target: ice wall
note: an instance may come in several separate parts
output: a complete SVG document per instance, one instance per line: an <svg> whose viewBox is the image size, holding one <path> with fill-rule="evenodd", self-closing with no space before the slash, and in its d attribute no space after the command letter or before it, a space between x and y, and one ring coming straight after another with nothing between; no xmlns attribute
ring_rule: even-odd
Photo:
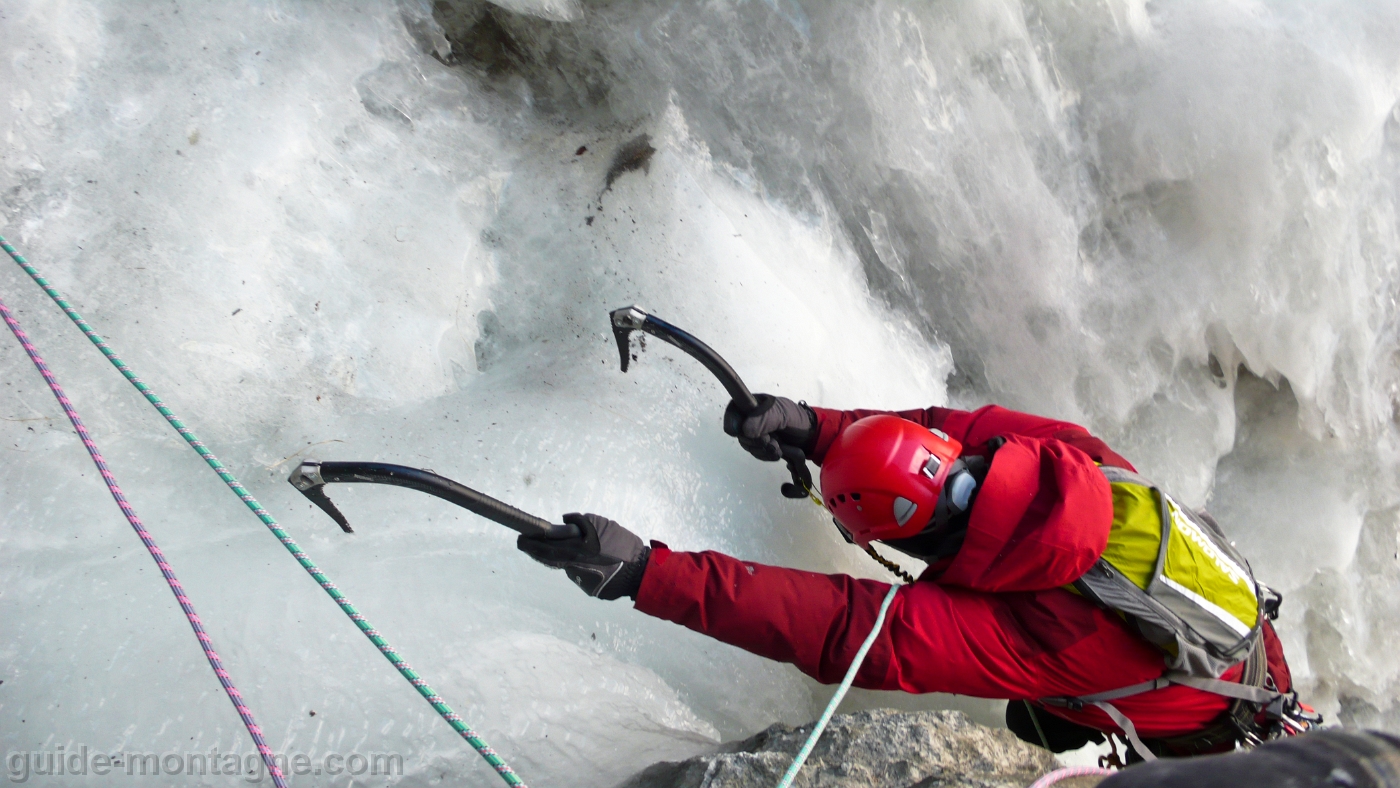
<svg viewBox="0 0 1400 788"><path fill-rule="evenodd" d="M884 576L838 538L816 508L777 497L782 469L755 464L717 429L724 394L696 363L653 343L626 376L618 372L605 312L636 301L704 337L757 388L833 406L1006 405L1082 421L1190 503L1209 503L1267 581L1288 593L1281 628L1305 690L1335 720L1400 730L1395 697L1397 502L1395 471L1397 192L1400 175L1400 16L1391 4L1010 3L627 2L265 3L14 2L0 9L0 231L29 255L244 481L412 664L533 783L607 785L643 764L814 713L826 695L790 671L579 593L514 551L509 532L407 491L345 487L332 492L359 531L348 538L282 481L297 458L378 459L432 468L547 517L578 509L604 512L649 538L805 568ZM0 340L0 495L4 503L0 739L7 752L81 746L107 751L248 751L248 744L175 608L23 353ZM390 668L258 524L17 268L0 268L0 292L42 348L185 584L275 750L306 753L397 752L406 758L406 784L492 784L496 779ZM616 152L644 134L655 154L616 170ZM865 694L852 705L945 703ZM346 778L306 775L297 784L346 784Z"/></svg>

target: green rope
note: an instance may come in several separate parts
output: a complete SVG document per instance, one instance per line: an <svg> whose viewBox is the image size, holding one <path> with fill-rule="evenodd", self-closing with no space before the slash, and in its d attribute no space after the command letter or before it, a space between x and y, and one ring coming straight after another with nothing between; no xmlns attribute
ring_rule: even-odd
<svg viewBox="0 0 1400 788"><path fill-rule="evenodd" d="M896 596L900 586L893 585L884 599L873 627L855 656L842 682L813 728L804 744L777 785L777 788L789 788L799 772L834 713L840 702L850 688L859 669L882 628L888 610Z"/></svg>
<svg viewBox="0 0 1400 788"><path fill-rule="evenodd" d="M299 563L335 601L345 613L394 666L451 726L491 765L507 784L515 788L526 788L525 784L514 772L435 692L396 652L262 506L199 439L126 364L67 301L4 237L0 235L0 245L54 301L134 387L152 404L246 505L272 532Z"/></svg>

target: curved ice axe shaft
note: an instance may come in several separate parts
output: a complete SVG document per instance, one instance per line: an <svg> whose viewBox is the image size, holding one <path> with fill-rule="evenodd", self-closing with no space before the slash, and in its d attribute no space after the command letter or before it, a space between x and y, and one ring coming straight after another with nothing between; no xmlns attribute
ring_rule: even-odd
<svg viewBox="0 0 1400 788"><path fill-rule="evenodd" d="M757 408L757 400L730 365L717 353L702 341L685 331L654 316L637 306L632 306L610 312L613 330L620 354L622 372L627 372L630 358L629 342L631 331L639 330L657 337L677 347L697 360L712 372L744 414L748 414Z"/></svg>
<svg viewBox="0 0 1400 788"><path fill-rule="evenodd" d="M569 524L553 524L430 471L378 462L320 462L306 459L292 472L288 481L335 520L346 533L353 532L346 519L325 494L324 485L332 483L374 483L404 487L429 494L459 506L525 535L556 539L574 538L579 535L577 527Z"/></svg>
<svg viewBox="0 0 1400 788"><path fill-rule="evenodd" d="M757 400L730 365L717 353L698 338L634 305L612 311L610 315L613 332L619 349L622 372L628 371L630 356L630 336L633 331L641 331L655 336L680 349L700 362L718 379L742 414L752 413L758 406ZM813 486L810 472L806 465L805 453L797 447L779 443L793 482L782 484L781 491L784 496L795 499L807 497Z"/></svg>

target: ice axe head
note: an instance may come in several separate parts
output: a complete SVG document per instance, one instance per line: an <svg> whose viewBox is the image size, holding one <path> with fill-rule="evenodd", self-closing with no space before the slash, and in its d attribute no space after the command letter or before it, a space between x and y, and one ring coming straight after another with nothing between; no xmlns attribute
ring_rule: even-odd
<svg viewBox="0 0 1400 788"><path fill-rule="evenodd" d="M758 401L728 363L706 344L682 329L656 317L640 307L632 306L611 311L610 316L614 335L618 345L622 371L627 372L630 358L630 333L639 330L652 335L680 349L706 367L724 387L739 412L744 415L752 414L758 407ZM806 498L813 486L803 451L797 447L783 446L783 455L793 476L793 482L782 486L782 494L790 498Z"/></svg>
<svg viewBox="0 0 1400 788"><path fill-rule="evenodd" d="M742 413L751 413L757 406L757 400L728 363L706 344L684 330L661 319L637 305L611 311L610 316L614 335L618 345L622 371L627 372L630 356L629 339L632 331L643 331L681 350L705 366L721 384Z"/></svg>
<svg viewBox="0 0 1400 788"><path fill-rule="evenodd" d="M336 508L323 489L326 483L321 474L321 464L313 459L302 462L291 474L288 481L312 502L334 519L346 533L354 533L345 516Z"/></svg>
<svg viewBox="0 0 1400 788"><path fill-rule="evenodd" d="M615 310L610 313L612 328L619 349L622 373L628 371L630 357L630 335L632 331L642 329L648 315L646 311L637 306L630 306Z"/></svg>

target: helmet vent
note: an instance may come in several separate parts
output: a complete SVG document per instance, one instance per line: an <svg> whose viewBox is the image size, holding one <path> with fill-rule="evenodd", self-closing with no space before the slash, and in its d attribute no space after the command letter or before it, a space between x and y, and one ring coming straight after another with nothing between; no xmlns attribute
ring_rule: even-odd
<svg viewBox="0 0 1400 788"><path fill-rule="evenodd" d="M934 480L941 468L942 461L936 455L931 455L922 469L922 473L931 480Z"/></svg>
<svg viewBox="0 0 1400 788"><path fill-rule="evenodd" d="M903 527L913 516L918 507L915 503L902 497L896 497L893 504L893 513L898 526Z"/></svg>

